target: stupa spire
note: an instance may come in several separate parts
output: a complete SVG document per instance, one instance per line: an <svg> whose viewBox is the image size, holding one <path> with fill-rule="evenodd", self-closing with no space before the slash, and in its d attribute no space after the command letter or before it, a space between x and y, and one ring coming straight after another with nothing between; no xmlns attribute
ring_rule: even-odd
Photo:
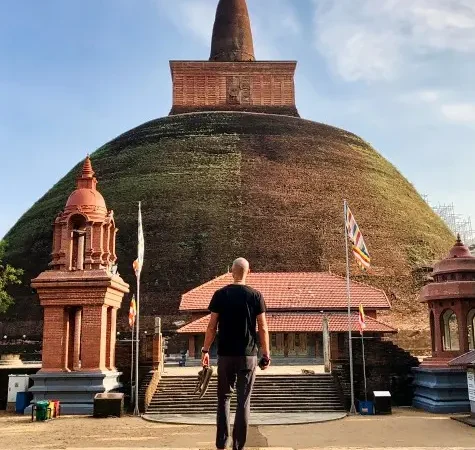
<svg viewBox="0 0 475 450"><path fill-rule="evenodd" d="M211 50L210 61L231 62L255 61L251 26L246 1L244 0L219 0L213 31Z"/></svg>
<svg viewBox="0 0 475 450"><path fill-rule="evenodd" d="M80 176L77 179L77 188L80 189L85 189L83 188L95 190L96 188L97 180L94 175L95 175L89 155L87 155L84 161Z"/></svg>
<svg viewBox="0 0 475 450"><path fill-rule="evenodd" d="M87 155L83 165L81 176L81 178L92 178L94 175L94 173L89 155Z"/></svg>

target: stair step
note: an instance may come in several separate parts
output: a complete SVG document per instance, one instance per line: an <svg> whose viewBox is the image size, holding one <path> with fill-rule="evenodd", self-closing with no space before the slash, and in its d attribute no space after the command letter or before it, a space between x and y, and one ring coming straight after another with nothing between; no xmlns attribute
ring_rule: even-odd
<svg viewBox="0 0 475 450"><path fill-rule="evenodd" d="M329 374L317 374L315 375L261 375L256 378L251 401L252 410L256 412L285 412L340 411L344 410L333 376ZM160 382L148 408L147 412L152 413L170 414L203 413L215 413L217 402L217 378L213 377L210 383L206 396L200 400L194 393L197 381L197 376L164 376ZM231 400L231 407L235 409L236 399L234 394Z"/></svg>

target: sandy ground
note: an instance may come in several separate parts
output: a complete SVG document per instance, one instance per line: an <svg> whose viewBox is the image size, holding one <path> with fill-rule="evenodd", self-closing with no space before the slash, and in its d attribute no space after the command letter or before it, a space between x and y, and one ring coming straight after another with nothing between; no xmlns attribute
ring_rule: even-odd
<svg viewBox="0 0 475 450"><path fill-rule="evenodd" d="M434 450L438 449L475 450L475 429L451 420L448 416L431 415L416 411L398 409L390 416L369 417L357 416L333 422L308 425L284 426L263 426L250 428L247 450L269 447L284 449L307 449L358 450L364 448L400 450ZM44 423L31 423L28 417L9 415L0 412L0 449L13 449L17 450L30 449L134 449L151 448L163 450L213 449L214 427L156 424L132 417L117 419L97 419L82 417L65 417Z"/></svg>

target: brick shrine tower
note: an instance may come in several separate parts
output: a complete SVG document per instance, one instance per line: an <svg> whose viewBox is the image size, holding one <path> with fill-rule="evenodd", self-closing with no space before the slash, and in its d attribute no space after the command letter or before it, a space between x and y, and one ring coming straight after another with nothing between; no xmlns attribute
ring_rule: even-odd
<svg viewBox="0 0 475 450"><path fill-rule="evenodd" d="M470 409L468 398L467 383L464 369L449 367L449 361L475 348L475 258L458 236L457 241L446 258L434 265L432 275L433 281L424 286L421 292L421 301L427 303L429 311L432 348L432 356L423 361L419 368L415 369L415 389L414 406L433 412L464 412Z"/></svg>
<svg viewBox="0 0 475 450"><path fill-rule="evenodd" d="M294 78L296 66L296 61L256 61L250 22L246 0L219 0L213 31L210 56L209 61L170 61L170 65L173 84L173 104L170 115L192 112L209 111L238 111L288 115L299 117L295 102L295 89Z"/></svg>
<svg viewBox="0 0 475 450"><path fill-rule="evenodd" d="M44 313L42 368L33 378L35 383L32 389L35 401L43 399L56 399L61 401L63 412L69 414L92 414L94 394L115 390L120 386L115 361L116 327L117 312L120 307L124 293L129 292L129 287L116 272L115 242L117 230L114 219L113 211L108 211L103 197L96 189L97 182L88 156L77 180L77 188L69 197L64 210L57 217L54 223L52 259L49 265L50 269L40 274L30 285L37 290Z"/></svg>

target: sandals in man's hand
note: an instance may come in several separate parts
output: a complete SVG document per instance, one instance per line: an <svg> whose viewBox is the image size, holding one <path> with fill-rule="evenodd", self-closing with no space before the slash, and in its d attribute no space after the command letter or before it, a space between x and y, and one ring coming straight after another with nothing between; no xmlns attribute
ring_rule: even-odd
<svg viewBox="0 0 475 450"><path fill-rule="evenodd" d="M202 368L198 374L198 378L196 386L193 394L199 394L198 398L200 399L203 398L207 391L214 370L212 366L207 366Z"/></svg>

